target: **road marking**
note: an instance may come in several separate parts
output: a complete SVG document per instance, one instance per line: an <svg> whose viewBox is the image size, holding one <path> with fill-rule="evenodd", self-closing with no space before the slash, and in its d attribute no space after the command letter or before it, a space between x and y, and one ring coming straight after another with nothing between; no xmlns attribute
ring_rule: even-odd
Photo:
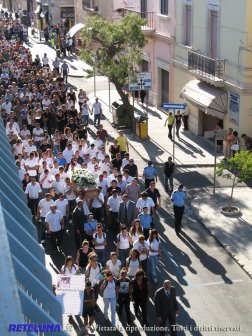
<svg viewBox="0 0 252 336"><path fill-rule="evenodd" d="M208 286L223 285L231 285L245 281L241 279L233 280L230 279L230 281L223 281L225 280L220 281L210 282L198 284L193 285L189 285L190 288L196 288Z"/></svg>

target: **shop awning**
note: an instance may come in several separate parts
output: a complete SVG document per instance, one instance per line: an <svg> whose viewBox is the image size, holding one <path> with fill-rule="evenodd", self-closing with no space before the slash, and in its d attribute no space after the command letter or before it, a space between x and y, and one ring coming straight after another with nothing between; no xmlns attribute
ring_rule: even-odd
<svg viewBox="0 0 252 336"><path fill-rule="evenodd" d="M72 37L82 29L86 26L85 25L81 23L77 23L79 24L74 25L68 32L67 34L71 37Z"/></svg>
<svg viewBox="0 0 252 336"><path fill-rule="evenodd" d="M198 80L191 80L184 86L179 96L184 99L196 107L202 110L206 113L220 119L224 119L224 115L227 111L227 93L221 89L212 86L206 83L202 82Z"/></svg>
<svg viewBox="0 0 252 336"><path fill-rule="evenodd" d="M39 14L41 9L41 5L38 5L34 12L35 14Z"/></svg>
<svg viewBox="0 0 252 336"><path fill-rule="evenodd" d="M40 15L41 18L44 18L48 11L49 10L43 10L41 14Z"/></svg>

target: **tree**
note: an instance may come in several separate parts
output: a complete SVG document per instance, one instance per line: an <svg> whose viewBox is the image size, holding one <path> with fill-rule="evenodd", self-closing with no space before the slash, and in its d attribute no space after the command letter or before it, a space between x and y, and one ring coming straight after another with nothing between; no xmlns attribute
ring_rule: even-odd
<svg viewBox="0 0 252 336"><path fill-rule="evenodd" d="M217 168L216 172L217 176L220 176L227 179L231 180L232 182L231 194L229 200L228 211L231 212L233 197L233 193L235 186L239 183L245 182L250 179L252 179L252 153L248 151L242 151L236 153L234 157L223 161L221 163L217 164Z"/></svg>
<svg viewBox="0 0 252 336"><path fill-rule="evenodd" d="M135 79L135 66L141 64L141 51L147 42L143 34L141 27L145 24L145 20L136 14L126 14L120 22L113 22L98 16L91 17L89 18L83 31L83 46L81 54L83 59L92 66L96 68L113 82L126 110L130 115L131 120L133 120L133 108L129 102L127 93L125 93L123 88L128 82L128 78Z"/></svg>

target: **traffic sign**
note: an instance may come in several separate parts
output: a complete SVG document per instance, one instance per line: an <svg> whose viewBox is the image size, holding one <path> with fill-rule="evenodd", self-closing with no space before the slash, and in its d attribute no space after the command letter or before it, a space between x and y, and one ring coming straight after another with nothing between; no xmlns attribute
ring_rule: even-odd
<svg viewBox="0 0 252 336"><path fill-rule="evenodd" d="M135 83L129 83L129 89L130 91L147 90L151 90L152 82L152 74L149 72L143 72L141 73L137 73L136 75L137 79Z"/></svg>
<svg viewBox="0 0 252 336"><path fill-rule="evenodd" d="M185 110L187 106L187 104L174 104L164 103L163 106L164 109L171 110Z"/></svg>

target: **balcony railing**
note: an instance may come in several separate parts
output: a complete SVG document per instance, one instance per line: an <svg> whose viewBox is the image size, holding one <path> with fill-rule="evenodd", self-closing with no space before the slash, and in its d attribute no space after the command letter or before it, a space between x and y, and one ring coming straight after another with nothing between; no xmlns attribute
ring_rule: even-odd
<svg viewBox="0 0 252 336"><path fill-rule="evenodd" d="M146 24L143 26L142 27L143 30L154 30L154 12L148 11L144 12L140 12L135 10L126 8L124 11L124 14L129 13L135 13L141 17L145 19L146 19Z"/></svg>
<svg viewBox="0 0 252 336"><path fill-rule="evenodd" d="M188 69L189 71L193 71L197 74L211 79L224 79L225 69L225 60L223 59L213 59L203 55L198 52L189 50L188 53Z"/></svg>

